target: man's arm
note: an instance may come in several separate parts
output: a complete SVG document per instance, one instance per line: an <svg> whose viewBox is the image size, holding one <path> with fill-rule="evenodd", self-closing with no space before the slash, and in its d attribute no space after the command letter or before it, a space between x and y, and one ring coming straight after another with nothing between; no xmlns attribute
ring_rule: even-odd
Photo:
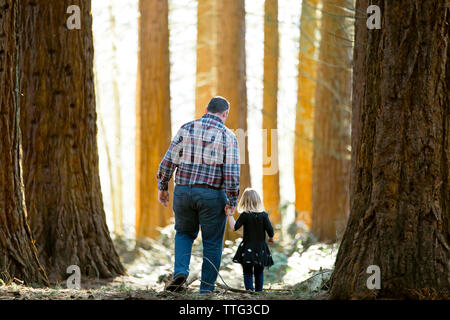
<svg viewBox="0 0 450 320"><path fill-rule="evenodd" d="M240 163L239 148L237 139L233 136L226 136L225 153L225 159L223 167L224 180L225 190L228 200L227 204L227 208L233 208L233 212L236 207L239 194L240 176Z"/></svg>
<svg viewBox="0 0 450 320"><path fill-rule="evenodd" d="M159 192L158 195L159 201L166 207L169 200L168 184L175 170L179 163L180 155L181 150L182 152L182 143L183 139L182 135L183 129L181 128L177 133L170 145L169 148L159 166L157 175L158 187Z"/></svg>

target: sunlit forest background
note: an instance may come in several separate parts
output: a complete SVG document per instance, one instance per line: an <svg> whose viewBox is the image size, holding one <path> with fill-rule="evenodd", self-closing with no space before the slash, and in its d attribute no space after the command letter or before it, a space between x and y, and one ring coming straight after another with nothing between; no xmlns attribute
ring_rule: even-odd
<svg viewBox="0 0 450 320"><path fill-rule="evenodd" d="M225 229L222 259L213 299L267 298L282 299L379 299L387 298L448 299L450 242L448 124L450 52L448 15L450 9L440 1L401 0L395 1L333 0L0 0L0 199L0 299L56 298L67 299L169 299L192 298L200 286L203 247L200 234L193 246L189 277L182 292L166 290L174 269L173 183L169 184L170 200L166 208L159 203L156 176L159 165L180 125L202 116L211 97L221 95L230 101L231 109L225 124L237 134L241 152L240 191L252 186L261 196L275 230L274 243L268 243L275 264L265 271L263 294L243 290L242 266L231 261L242 240L242 232Z"/></svg>
<svg viewBox="0 0 450 320"><path fill-rule="evenodd" d="M119 161L122 174L123 201L124 211L123 222L126 235L133 236L135 221L135 125L136 121L135 108L138 37L137 29L139 12L137 0L124 0L122 1L93 1L92 6L95 55L95 66L98 121L98 137L102 190L109 226L113 231L112 204L108 166L108 156L113 166ZM280 189L281 203L288 206L282 223L285 227L294 220L294 203L295 199L293 171L293 155L296 105L297 101L297 72L300 26L301 1L279 0L280 62L278 100ZM172 136L182 124L195 117L196 53L197 25L197 1L187 0L171 0L169 4L171 100ZM249 152L252 186L262 195L262 109L263 87L264 21L264 0L246 1L246 46L248 113ZM113 78L117 83L120 111L120 160L115 157L117 144L114 108L115 96ZM110 24L114 18L114 27Z"/></svg>
<svg viewBox="0 0 450 320"><path fill-rule="evenodd" d="M116 238L136 240L136 175L141 173L136 172L136 78L137 74L139 6L138 0L92 1L94 47L95 51L94 66L95 73L100 173L104 205L109 229ZM306 135L296 129L296 113L299 108L299 55L302 1L279 0L278 5L278 87L276 93L279 175L279 194L279 213L281 218L276 221L278 245L275 250L276 264L269 273L268 280L279 285L299 283L322 269L326 270L324 279L328 279L337 251L337 238L342 235L345 222L339 227L335 237L322 244L311 230L311 212L299 212L295 205L296 197L294 164L295 144L303 140L312 145L312 131ZM196 117L196 67L198 20L197 0L170 0L169 5L170 104L172 137L183 123ZM263 145L264 31L265 0L245 1L245 47L248 142L251 184L263 197ZM306 16L304 41L313 45L303 56L311 70L315 70L319 56L322 3L313 1L307 5ZM338 38L333 34L337 31L330 27L330 47L345 48L350 55L352 50L353 24L354 9L352 1L342 1L338 7L349 16L336 16L339 21L339 31L346 36ZM241 266L231 263L231 256L239 240L234 237L225 242L222 276L237 288L242 285L239 280ZM139 267L144 278L156 281L164 271L170 272L172 260L168 251L165 264L160 272ZM168 226L160 229L161 235L154 238L158 241L168 241L165 245L170 247L173 236L173 220L169 220ZM303 127L313 127L313 117L297 119L299 123L303 121ZM297 199L297 204L311 196L311 190L304 190L298 185L298 193L304 192L303 199ZM199 273L201 253L193 258L192 267ZM302 89L311 91L303 95L305 100L314 98L315 90L306 86ZM351 63L346 59L339 67L349 73ZM339 188L349 193L343 182L329 188ZM318 80L313 75L306 75L307 81L313 83ZM149 182L154 187L147 189L156 193L156 179ZM350 121L343 124L349 138ZM350 151L349 139L343 140ZM311 171L303 173L311 179ZM346 106L349 120L349 99ZM348 86L346 94L351 95ZM336 223L331 217L330 224ZM348 212L340 212L345 217ZM309 155L312 161L312 151ZM343 157L349 158L349 153Z"/></svg>

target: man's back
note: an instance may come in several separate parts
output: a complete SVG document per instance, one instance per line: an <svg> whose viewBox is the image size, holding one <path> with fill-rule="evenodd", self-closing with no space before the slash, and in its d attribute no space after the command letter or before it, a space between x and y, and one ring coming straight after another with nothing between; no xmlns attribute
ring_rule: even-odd
<svg viewBox="0 0 450 320"><path fill-rule="evenodd" d="M159 190L167 190L167 184L176 168L175 183L178 185L207 185L213 188L219 189L224 188L228 198L228 205L235 207L237 202L237 198L239 193L239 181L240 171L238 142L233 132L226 127L220 118L212 114L206 113L202 118L186 123L180 128L173 140L165 156L160 165L157 177Z"/></svg>

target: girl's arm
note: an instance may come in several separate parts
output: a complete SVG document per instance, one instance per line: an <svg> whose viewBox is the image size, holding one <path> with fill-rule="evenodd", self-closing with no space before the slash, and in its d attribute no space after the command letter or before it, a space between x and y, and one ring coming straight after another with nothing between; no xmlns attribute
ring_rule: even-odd
<svg viewBox="0 0 450 320"><path fill-rule="evenodd" d="M229 225L231 229L231 230L235 231L235 224L236 222L233 216L228 216L228 219Z"/></svg>
<svg viewBox="0 0 450 320"><path fill-rule="evenodd" d="M269 242L272 243L273 243L274 232L273 227L271 223L267 214L267 212L264 217L265 229L269 237Z"/></svg>
<svg viewBox="0 0 450 320"><path fill-rule="evenodd" d="M243 225L245 221L246 215L247 214L244 213L240 214L238 219L235 222L234 216L228 216L229 225L231 229L231 230L236 231Z"/></svg>

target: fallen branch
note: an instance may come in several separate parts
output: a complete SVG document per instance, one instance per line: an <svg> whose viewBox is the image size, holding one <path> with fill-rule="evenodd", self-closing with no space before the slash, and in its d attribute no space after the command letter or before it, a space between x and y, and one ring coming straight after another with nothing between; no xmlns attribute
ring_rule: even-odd
<svg viewBox="0 0 450 320"><path fill-rule="evenodd" d="M255 292L253 291L239 289L223 285L219 283L217 283L217 286L223 289L234 292L243 293L251 294L255 294Z"/></svg>
<svg viewBox="0 0 450 320"><path fill-rule="evenodd" d="M193 279L189 281L186 285L186 287L189 287L192 283L198 279L197 277L193 277Z"/></svg>
<svg viewBox="0 0 450 320"><path fill-rule="evenodd" d="M302 283L303 283L310 280L311 279L319 275L321 275L328 272L333 271L332 269L324 269L320 271L307 279L301 282Z"/></svg>
<svg viewBox="0 0 450 320"><path fill-rule="evenodd" d="M292 290L290 289L275 289L269 288L267 289L263 289L263 291L267 291L282 292L292 292Z"/></svg>

